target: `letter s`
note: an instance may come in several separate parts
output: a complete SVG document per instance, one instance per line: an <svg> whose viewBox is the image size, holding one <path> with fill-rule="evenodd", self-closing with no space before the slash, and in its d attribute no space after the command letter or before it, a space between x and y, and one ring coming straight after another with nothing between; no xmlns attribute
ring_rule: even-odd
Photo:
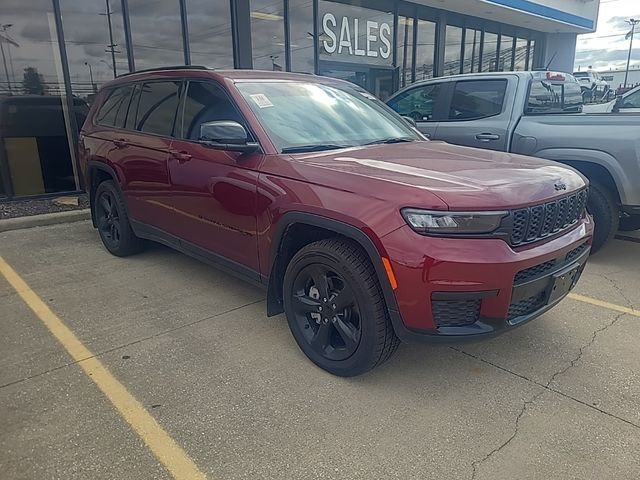
<svg viewBox="0 0 640 480"><path fill-rule="evenodd" d="M382 23L380 27L379 36L380 40L386 47L386 49L382 47L380 49L380 56L385 59L389 58L391 51L390 37L391 35L391 29L388 23Z"/></svg>
<svg viewBox="0 0 640 480"><path fill-rule="evenodd" d="M329 26L330 22L334 28L338 25L335 17L332 13L328 13L323 16L323 30L326 35L331 39L331 43L326 40L327 39L323 40L323 47L326 52L330 54L335 52L337 47L337 39L336 35L333 30Z"/></svg>

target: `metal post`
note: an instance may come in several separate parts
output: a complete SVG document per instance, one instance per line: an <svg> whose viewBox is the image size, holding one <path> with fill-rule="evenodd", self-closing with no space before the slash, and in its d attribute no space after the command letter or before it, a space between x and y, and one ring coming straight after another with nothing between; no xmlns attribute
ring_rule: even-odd
<svg viewBox="0 0 640 480"><path fill-rule="evenodd" d="M626 69L625 75L624 88L626 88L629 74L631 56L632 52L633 44L635 29L636 24L640 23L640 21L632 18L628 22L632 28L630 34L630 44Z"/></svg>
<svg viewBox="0 0 640 480"><path fill-rule="evenodd" d="M128 67L130 72L135 72L135 65L133 49L132 40L130 21L128 5L128 0L121 0L121 6L123 23L128 63Z"/></svg>
<svg viewBox="0 0 640 480"><path fill-rule="evenodd" d="M318 0L313 0L312 11L313 9L313 35L314 57L314 72L317 76L320 72L320 60L319 35L318 22L320 21L319 16L319 11Z"/></svg>
<svg viewBox="0 0 640 480"><path fill-rule="evenodd" d="M419 22L417 9L414 10L413 19L412 46L411 76L411 83L414 83L416 80L416 69L417 63L418 43L420 40L418 36L418 30ZM426 76L426 69L424 61L422 64L423 75L422 78L424 80Z"/></svg>
<svg viewBox="0 0 640 480"><path fill-rule="evenodd" d="M485 32L484 25L483 27L480 36L480 41L478 59L478 71L480 74L483 70L484 52Z"/></svg>
<svg viewBox="0 0 640 480"><path fill-rule="evenodd" d="M445 55L446 33L446 26L447 20L446 13L442 12L439 17L436 24L435 49L434 77L438 77L443 76L444 72Z"/></svg>
<svg viewBox="0 0 640 480"><path fill-rule="evenodd" d="M107 47L106 51L111 53L112 61L113 75L115 79L117 76L117 71L115 55L115 50L116 44L114 44L113 35L112 23L111 18L112 12L110 8L110 4L109 0L105 0L106 2L106 15L108 20L109 40L110 44Z"/></svg>
<svg viewBox="0 0 640 480"><path fill-rule="evenodd" d="M73 96L69 71L69 66L64 37L63 26L60 4L60 0L52 0L54 13L54 18L60 57L61 68L64 82L66 106L64 104L68 113L65 117L68 124L67 132L71 134L71 139L68 139L76 190L80 190L82 186L79 174L79 169L77 162L78 128L73 101Z"/></svg>
<svg viewBox="0 0 640 480"><path fill-rule="evenodd" d="M0 49L2 56L3 63L7 81L7 85L9 93L9 95L13 95L12 94L11 80L9 76L9 71L7 67L7 63L3 45L3 40L4 39L0 38Z"/></svg>
<svg viewBox="0 0 640 480"><path fill-rule="evenodd" d="M467 28L462 26L461 31L461 38L460 53L459 70L458 74L462 74L464 73L464 69L466 41L466 34Z"/></svg>
<svg viewBox="0 0 640 480"><path fill-rule="evenodd" d="M95 85L92 71L92 67L91 64L85 61L85 65L88 66L90 75L91 88L93 93L96 93L96 85Z"/></svg>
<svg viewBox="0 0 640 480"><path fill-rule="evenodd" d="M188 28L187 15L186 0L179 0L181 23L181 29L183 44L183 50L184 62L186 66L191 64L190 50L189 35Z"/></svg>
<svg viewBox="0 0 640 480"><path fill-rule="evenodd" d="M284 10L284 29L285 63L285 71L291 71L291 52L290 29L290 13L289 0L284 0L283 8Z"/></svg>
<svg viewBox="0 0 640 480"><path fill-rule="evenodd" d="M250 4L249 0L230 0L232 28L234 67L238 69L253 69L250 9Z"/></svg>

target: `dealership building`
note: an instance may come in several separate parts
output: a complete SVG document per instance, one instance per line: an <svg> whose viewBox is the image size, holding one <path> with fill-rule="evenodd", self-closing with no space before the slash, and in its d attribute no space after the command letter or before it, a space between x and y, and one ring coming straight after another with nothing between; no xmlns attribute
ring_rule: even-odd
<svg viewBox="0 0 640 480"><path fill-rule="evenodd" d="M459 73L547 68L564 71L572 71L577 34L594 32L600 0L339 0L1 0L0 5L0 45L2 52L0 75L0 197L19 197L81 190L83 186L78 174L76 144L78 128L96 91L104 82L124 73L166 65L203 65L218 69L247 68L312 73L345 79L360 85L384 99L402 87L423 79Z"/></svg>

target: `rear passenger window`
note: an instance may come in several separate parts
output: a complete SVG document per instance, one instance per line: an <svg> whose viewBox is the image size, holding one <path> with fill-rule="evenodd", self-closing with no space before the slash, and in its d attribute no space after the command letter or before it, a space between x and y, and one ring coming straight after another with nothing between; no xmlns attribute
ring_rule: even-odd
<svg viewBox="0 0 640 480"><path fill-rule="evenodd" d="M180 82L150 82L142 85L136 115L135 129L144 132L167 136L171 136L173 131L173 127L178 104L178 98Z"/></svg>
<svg viewBox="0 0 640 480"><path fill-rule="evenodd" d="M503 106L507 83L507 80L476 80L457 82L454 91L449 114L449 120L475 120L493 116L501 113Z"/></svg>
<svg viewBox="0 0 640 480"><path fill-rule="evenodd" d="M112 126L123 128L124 126L127 114L131 92L133 88L130 84L122 87L116 88L111 92L107 99L99 110L96 116L96 122L101 125Z"/></svg>

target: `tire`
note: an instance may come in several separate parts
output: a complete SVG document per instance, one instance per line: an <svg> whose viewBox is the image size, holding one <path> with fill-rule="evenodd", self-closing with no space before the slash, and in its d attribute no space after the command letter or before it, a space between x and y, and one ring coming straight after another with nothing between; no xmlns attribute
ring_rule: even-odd
<svg viewBox="0 0 640 480"><path fill-rule="evenodd" d="M631 216L622 217L620 220L619 231L634 231L640 229L640 215L629 215Z"/></svg>
<svg viewBox="0 0 640 480"><path fill-rule="evenodd" d="M376 272L367 256L357 244L341 238L331 238L307 245L295 254L286 269L283 286L285 314L291 331L302 352L319 367L337 376L348 377L363 374L389 359L396 350L400 342L393 329Z"/></svg>
<svg viewBox="0 0 640 480"><path fill-rule="evenodd" d="M587 202L587 210L593 216L595 225L591 252L595 253L613 238L618 229L620 219L619 209L614 197L610 191L597 182L591 182L591 185Z"/></svg>
<svg viewBox="0 0 640 480"><path fill-rule="evenodd" d="M124 202L119 190L112 180L108 180L99 184L95 192L93 209L99 235L106 249L115 256L124 257L140 252L145 246L144 241L136 236L132 229Z"/></svg>

